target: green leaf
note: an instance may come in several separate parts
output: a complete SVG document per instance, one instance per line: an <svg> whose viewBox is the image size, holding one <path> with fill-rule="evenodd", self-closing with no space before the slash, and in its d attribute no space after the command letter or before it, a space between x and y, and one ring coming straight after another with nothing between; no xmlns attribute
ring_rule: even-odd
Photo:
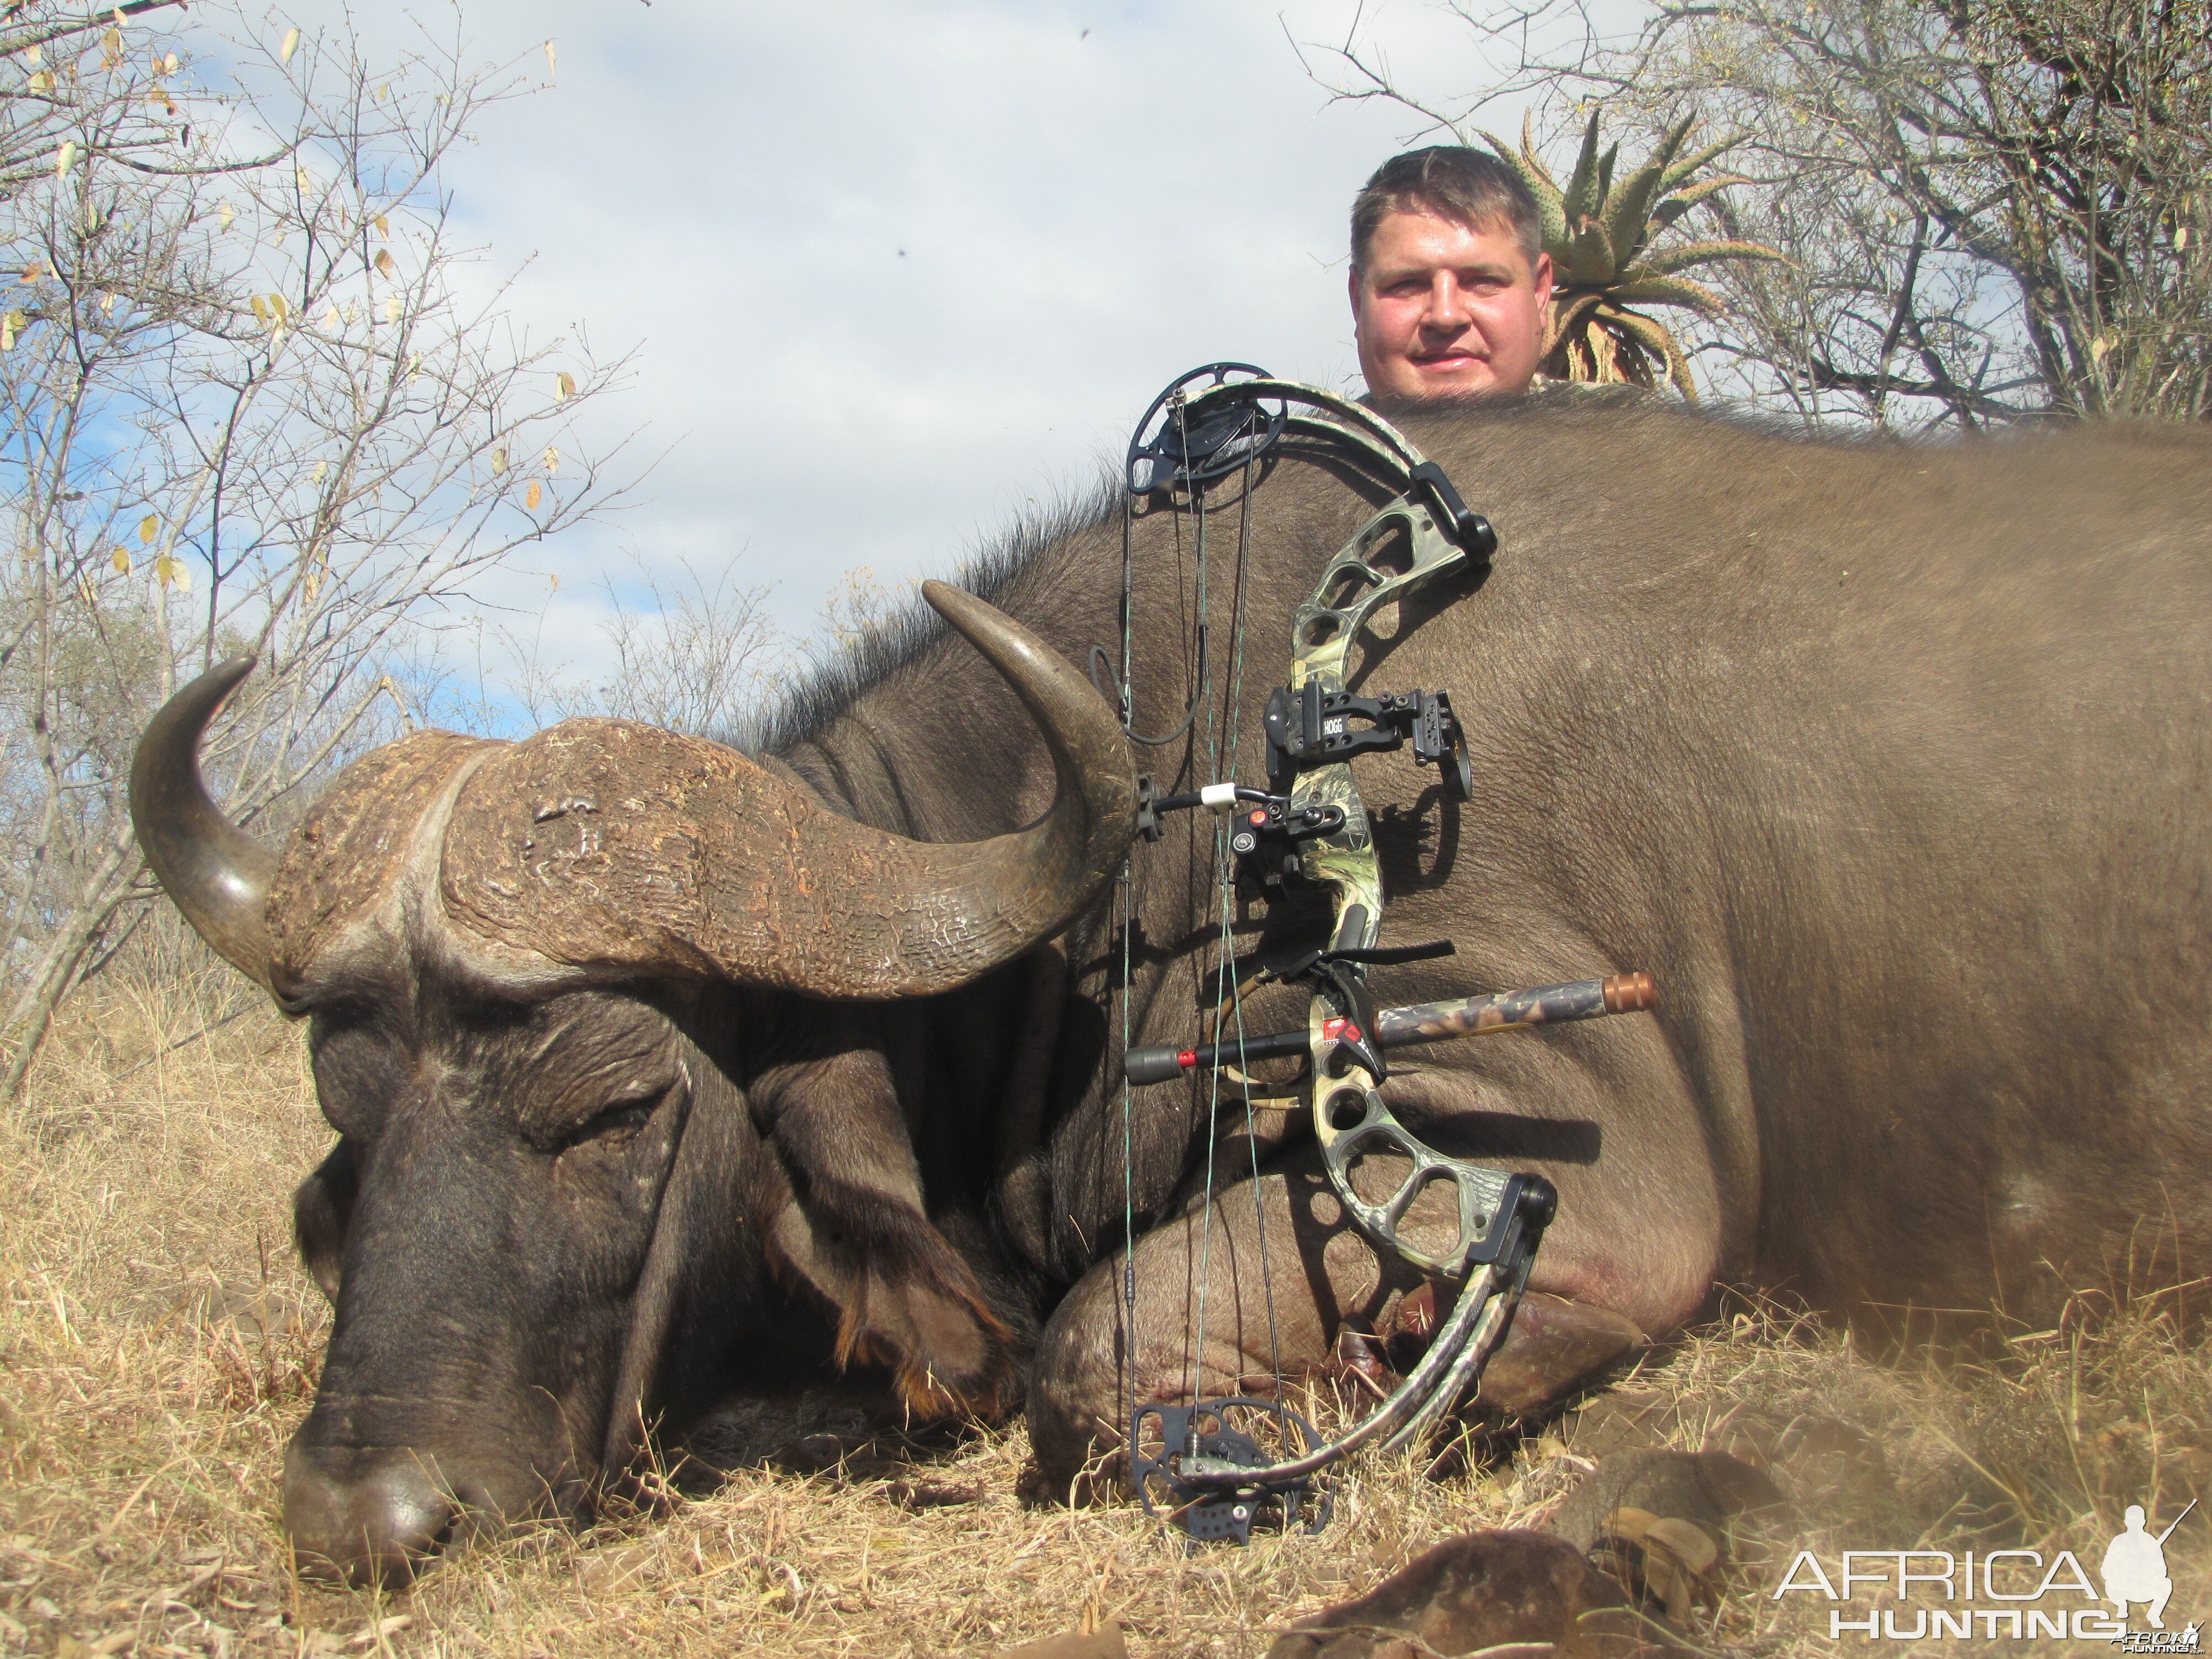
<svg viewBox="0 0 2212 1659"><path fill-rule="evenodd" d="M1524 108L1523 128L1520 149L1521 158L1535 174L1541 177L1557 193L1559 186L1535 149L1533 136L1533 112Z"/></svg>
<svg viewBox="0 0 2212 1659"><path fill-rule="evenodd" d="M1651 254L1624 273L1625 279L1634 280L1645 276L1665 276L1705 264L1728 260L1765 260L1789 262L1784 253L1766 246L1747 241L1717 240L1684 244Z"/></svg>
<svg viewBox="0 0 2212 1659"><path fill-rule="evenodd" d="M1571 285L1605 288L1613 283L1618 273L1612 242L1602 222L1592 216L1579 222L1580 227L1573 237L1567 276Z"/></svg>
<svg viewBox="0 0 2212 1659"><path fill-rule="evenodd" d="M1544 251L1552 253L1556 263L1564 259L1567 246L1562 194L1550 176L1531 155L1514 153L1504 142L1486 131L1480 134L1499 156L1514 168L1537 203L1540 222L1540 241Z"/></svg>
<svg viewBox="0 0 2212 1659"><path fill-rule="evenodd" d="M1742 175L1728 174L1700 181L1694 185L1686 185L1658 206L1652 213L1653 223L1662 228L1673 225L1693 205L1715 195L1721 190L1735 185L1751 184L1753 180Z"/></svg>
<svg viewBox="0 0 2212 1659"><path fill-rule="evenodd" d="M1685 118L1667 131L1646 162L1606 198L1603 215L1616 254L1624 263L1632 259L1648 238L1651 203L1668 165L1696 118L1692 116Z"/></svg>
<svg viewBox="0 0 2212 1659"><path fill-rule="evenodd" d="M1596 212L1597 198L1599 115L1593 111L1589 121L1577 165L1563 194L1565 224L1571 228L1577 226L1583 218Z"/></svg>
<svg viewBox="0 0 2212 1659"><path fill-rule="evenodd" d="M1614 305L1672 305L1696 310L1709 315L1717 315L1726 308L1719 295L1698 283L1680 276L1656 275L1637 276L1631 274L1607 289L1606 298Z"/></svg>
<svg viewBox="0 0 2212 1659"><path fill-rule="evenodd" d="M1662 176L1662 189L1669 191L1712 160L1743 142L1750 135L1740 133L1705 147L1668 165Z"/></svg>

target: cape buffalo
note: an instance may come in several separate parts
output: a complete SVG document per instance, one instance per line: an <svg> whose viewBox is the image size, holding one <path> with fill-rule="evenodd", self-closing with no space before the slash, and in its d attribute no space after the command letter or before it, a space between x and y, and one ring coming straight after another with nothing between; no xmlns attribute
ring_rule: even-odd
<svg viewBox="0 0 2212 1659"><path fill-rule="evenodd" d="M297 1200L301 1248L338 1306L320 1394L287 1460L286 1521L301 1551L356 1577L402 1575L472 1516L578 1505L658 1415L672 1426L790 1327L772 1267L835 1318L836 1354L886 1359L921 1411L1011 1405L1026 1370L1032 1441L1055 1481L1116 1438L1129 1401L1233 1388L1322 1359L1340 1328L1415 1283L1346 1224L1296 1116L1264 1113L1207 1159L1209 1097L1197 1081L1139 1094L1126 1143L1119 1070L1124 950L1131 1042L1188 1040L1213 1000L1221 924L1212 825L1187 814L1135 851L1127 936L1105 883L1131 836L1131 763L1109 711L1066 664L1117 639L1121 511L1109 501L1017 547L984 586L1007 616L933 594L1013 689L958 641L923 630L784 710L763 760L616 722L574 721L516 746L424 733L358 762L272 861L207 803L192 745L235 673L191 688L149 729L133 781L141 839L184 913L310 1028L319 1097L341 1140ZM1553 1398L1628 1346L1695 1317L1720 1284L1771 1285L1858 1320L1947 1309L2038 1317L2081 1283L2173 1277L2212 1241L2206 908L2212 441L2191 428L2080 428L1942 447L1818 443L1618 398L1547 398L1408 418L1407 428L1499 532L1496 572L1382 616L1359 670L1370 690L1449 689L1473 743L1475 794L1462 805L1401 757L1358 763L1389 883L1388 944L1454 939L1454 957L1376 971L1386 1003L1646 968L1662 988L1658 1015L1414 1052L1385 1091L1395 1111L1440 1149L1548 1176L1561 1206L1486 1394L1509 1408ZM1155 497L1133 521L1136 724L1159 730L1199 695L1191 732L1149 762L1166 789L1260 773L1261 704L1284 674L1286 622L1322 565L1387 493L1326 447L1286 441L1245 502L1231 480L1212 501L1210 672L1196 683L1189 520ZM1320 907L1236 901L1237 972L1313 942ZM1216 1196L1205 1329L1195 1329L1197 1191ZM1276 987L1247 1006L1247 1028L1298 1023L1304 995ZM1136 1225L1134 1330L1121 1328L1125 1215ZM1257 1296L1262 1224L1275 1271Z"/></svg>

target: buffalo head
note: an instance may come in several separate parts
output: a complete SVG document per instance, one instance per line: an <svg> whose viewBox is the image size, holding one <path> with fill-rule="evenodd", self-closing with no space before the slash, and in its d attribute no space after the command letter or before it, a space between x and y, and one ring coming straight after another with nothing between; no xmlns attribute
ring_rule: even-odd
<svg viewBox="0 0 2212 1659"><path fill-rule="evenodd" d="M637 1454L645 1414L695 1387L672 1335L716 1333L721 1346L773 1347L779 1335L765 1266L812 1288L836 1315L840 1355L863 1352L900 1366L911 1398L968 1406L1004 1380L1003 1331L973 1273L927 1220L890 1062L866 1038L866 1005L951 990L1012 961L1065 926L1119 864L1133 828L1134 781L1115 718L1084 678L1022 629L970 596L931 583L924 593L1014 689L1041 729L1057 776L1053 806L1030 826L971 843L915 842L852 821L780 771L707 741L611 720L574 720L512 744L428 732L386 745L348 768L275 858L214 807L198 770L198 738L251 662L227 662L178 694L148 726L133 767L131 806L148 862L206 941L309 1025L316 1090L339 1141L295 1199L301 1253L337 1309L319 1394L286 1457L285 1522L301 1560L356 1580L399 1581L465 1530L541 1513L574 1516Z"/></svg>

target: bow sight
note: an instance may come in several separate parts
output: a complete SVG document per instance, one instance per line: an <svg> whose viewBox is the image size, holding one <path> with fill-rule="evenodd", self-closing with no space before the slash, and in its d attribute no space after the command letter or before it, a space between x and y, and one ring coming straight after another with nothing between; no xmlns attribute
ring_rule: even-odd
<svg viewBox="0 0 2212 1659"><path fill-rule="evenodd" d="M1125 1047L1125 1085L1134 1087L1206 1072L1250 1101L1287 1097L1308 1107L1329 1181L1346 1212L1375 1245L1460 1286L1455 1305L1411 1375L1368 1417L1329 1444L1281 1401L1244 1397L1130 1406L1130 1477L1149 1512L1163 1499L1193 1536L1245 1539L1263 1514L1317 1531L1330 1513L1328 1490L1314 1478L1331 1463L1372 1442L1388 1450L1407 1444L1466 1396L1506 1330L1557 1201L1552 1184L1535 1173L1504 1173L1439 1154L1409 1133L1382 1097L1388 1048L1649 1009L1656 994L1649 975L1631 974L1378 1011L1366 980L1370 966L1449 954L1451 945L1380 948L1382 898L1379 862L1349 761L1411 744L1416 764L1438 766L1447 794L1463 802L1474 793L1465 732L1445 691L1358 696L1346 686L1347 655L1373 612L1449 574L1480 574L1498 545L1488 521L1468 509L1442 471L1373 411L1316 388L1273 379L1250 365L1217 362L1180 378L1152 402L1129 446L1125 478L1131 499L1182 495L1199 524L1200 684L1173 738L1186 731L1205 691L1204 528L1206 485L1242 472L1249 501L1255 468L1288 433L1350 454L1400 488L1330 560L1292 620L1290 678L1266 702L1268 787L1225 781L1164 796L1139 778L1139 832L1158 841L1163 814L1205 807L1228 817L1226 847L1242 873L1264 892L1304 884L1330 890L1334 917L1327 939L1275 972L1311 990L1306 1029L1202 1044ZM1457 1233L1446 1249L1424 1250L1400 1231L1414 1199L1443 1181L1457 1194ZM1349 1171L1357 1158L1401 1159L1409 1173L1379 1204L1355 1192ZM1293 1083L1272 1090L1245 1073L1254 1061L1292 1055L1307 1062ZM1131 568L1125 538L1121 618L1123 719L1127 728ZM1278 1452L1270 1458L1255 1431L1264 1427ZM1124 1285L1133 1310L1133 1267Z"/></svg>

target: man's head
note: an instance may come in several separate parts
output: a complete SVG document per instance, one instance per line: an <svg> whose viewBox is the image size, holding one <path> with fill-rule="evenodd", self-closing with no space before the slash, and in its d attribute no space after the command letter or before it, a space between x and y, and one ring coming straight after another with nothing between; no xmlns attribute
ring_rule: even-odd
<svg viewBox="0 0 2212 1659"><path fill-rule="evenodd" d="M1553 283L1552 262L1541 250L1540 209L1510 167L1493 157L1461 147L1434 147L1394 156L1371 176L1352 205L1350 291L1361 364L1371 396L1382 404L1521 392L1535 373Z"/></svg>

